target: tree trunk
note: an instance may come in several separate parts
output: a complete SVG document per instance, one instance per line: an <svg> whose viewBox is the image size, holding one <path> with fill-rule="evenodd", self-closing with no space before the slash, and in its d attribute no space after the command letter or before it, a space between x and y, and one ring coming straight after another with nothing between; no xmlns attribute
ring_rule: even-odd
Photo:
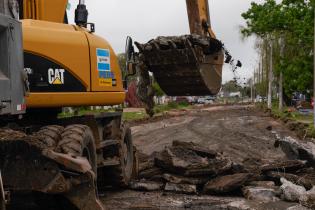
<svg viewBox="0 0 315 210"><path fill-rule="evenodd" d="M250 81L251 95L251 102L255 101L254 100L254 94L253 87L254 79L253 79L251 80ZM254 73L254 75L255 75L255 74ZM255 76L254 77L255 79Z"/></svg>
<svg viewBox="0 0 315 210"><path fill-rule="evenodd" d="M284 104L283 95L283 83L284 85L283 76L283 69L281 69L279 81L279 111L282 111L283 109ZM284 39L283 36L280 40L280 55L282 61L284 57L284 48L285 46ZM283 63L283 61L280 62Z"/></svg>
<svg viewBox="0 0 315 210"><path fill-rule="evenodd" d="M315 98L315 52L314 55L314 67L313 78L314 82L313 95L314 93L313 97L313 101L314 105L313 104L314 108L313 106L314 113L313 115L314 121L314 128L315 126L315 100L314 102ZM314 53L315 51L315 41L314 43ZM315 36L315 31L314 32L314 38ZM315 24L315 20L314 23ZM315 26L314 27L315 30Z"/></svg>
<svg viewBox="0 0 315 210"><path fill-rule="evenodd" d="M272 90L273 74L273 44L271 39L270 42L270 67L268 77L268 102L267 106L268 104L268 109L271 109L272 107Z"/></svg>
<svg viewBox="0 0 315 210"><path fill-rule="evenodd" d="M280 72L279 83L279 111L282 111L283 109L283 72Z"/></svg>

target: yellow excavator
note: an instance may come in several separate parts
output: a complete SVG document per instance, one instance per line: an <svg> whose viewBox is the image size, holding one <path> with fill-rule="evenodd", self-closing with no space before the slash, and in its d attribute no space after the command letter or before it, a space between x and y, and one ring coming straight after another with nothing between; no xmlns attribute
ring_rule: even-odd
<svg viewBox="0 0 315 210"><path fill-rule="evenodd" d="M61 118L57 116L63 107L119 105L123 103L125 98L124 79L116 55L108 42L95 34L94 24L88 22L88 12L83 0L80 0L75 12L75 25L67 24L67 0L18 0L18 14L22 24L24 59L24 69L28 77L23 76L23 84L27 93L24 101L16 106L18 114L4 114L0 116L0 167L4 192L8 208L17 209L29 199L44 209L70 209L70 205L80 210L105 209L98 198L97 191L110 186L126 187L131 179L137 175L137 160L132 141L130 129L122 125L121 112L113 112ZM140 52L134 52L131 39L128 39L126 50L128 75L138 73L143 78L147 77L149 71L153 72L155 78L165 92L170 95L197 95L216 94L221 86L221 77L224 54L222 43L216 39L211 27L208 0L187 0L187 6L191 35L175 37L159 37L145 44L135 43ZM139 84L139 94L145 99L149 94L149 83L145 80ZM15 4L8 7L13 11ZM4 105L10 102L3 101Z"/></svg>

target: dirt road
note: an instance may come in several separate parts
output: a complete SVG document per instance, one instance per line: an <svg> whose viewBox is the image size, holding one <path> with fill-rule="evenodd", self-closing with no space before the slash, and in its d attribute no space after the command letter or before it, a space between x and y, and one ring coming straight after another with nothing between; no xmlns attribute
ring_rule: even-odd
<svg viewBox="0 0 315 210"><path fill-rule="evenodd" d="M247 106L218 106L220 107L199 108L188 110L184 113L173 113L174 117L159 120L154 122L135 125L132 129L134 139L134 143L139 151L149 155L156 151L161 151L166 146L171 145L173 141L177 140L197 143L222 153L230 157L235 162L250 165L258 165L265 160L285 160L286 158L284 154L281 150L274 147L275 138L271 131L271 129L281 135L288 136L295 136L279 122L274 120L263 113L256 111L253 107ZM106 192L102 199L106 205L110 210L127 209L280 209L286 209L297 204L287 203L280 201L273 203L261 203L246 201L242 198L238 197L189 196L187 195L166 194L161 192L150 192L122 191L120 192Z"/></svg>

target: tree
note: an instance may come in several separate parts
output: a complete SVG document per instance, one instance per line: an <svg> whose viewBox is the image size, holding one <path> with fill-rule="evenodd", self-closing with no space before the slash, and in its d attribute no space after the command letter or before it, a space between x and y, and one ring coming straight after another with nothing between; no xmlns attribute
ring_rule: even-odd
<svg viewBox="0 0 315 210"><path fill-rule="evenodd" d="M126 58L125 53L121 53L117 54L118 61L120 69L121 69L123 78L125 78L126 74Z"/></svg>
<svg viewBox="0 0 315 210"><path fill-rule="evenodd" d="M155 93L155 96L160 97L164 96L165 95L164 91L160 88L159 84L155 81L156 82L153 82L152 86Z"/></svg>
<svg viewBox="0 0 315 210"><path fill-rule="evenodd" d="M222 85L222 90L227 93L237 92L241 91L240 92L242 91L242 87L238 84L236 80L233 80L229 81Z"/></svg>
<svg viewBox="0 0 315 210"><path fill-rule="evenodd" d="M314 0L284 0L280 3L278 3L274 0L267 0L261 4L253 3L248 11L242 14L243 17L246 21L246 25L242 30L242 34L247 37L255 34L257 38L261 40L267 40L269 43L274 41L275 47L274 45L273 67L275 76L280 79L280 75L282 74L284 82L283 83L284 94L290 96L294 91L304 92L304 93L312 89L313 77L313 47L314 39L313 35L314 25ZM280 39L283 39L281 46L278 44ZM282 46L284 53L280 53L281 48Z"/></svg>

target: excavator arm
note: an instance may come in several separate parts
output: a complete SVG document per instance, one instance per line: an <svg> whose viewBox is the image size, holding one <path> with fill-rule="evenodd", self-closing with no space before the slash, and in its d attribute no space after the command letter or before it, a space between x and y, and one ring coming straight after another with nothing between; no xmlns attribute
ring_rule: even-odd
<svg viewBox="0 0 315 210"><path fill-rule="evenodd" d="M127 58L135 58L134 61L138 63L136 71L138 72L139 79L138 90L138 95L145 105L147 111L151 116L153 113L153 93L149 79L148 72L152 72L155 80L166 94L170 96L193 96L216 95L221 88L222 74L222 69L224 58L223 44L217 39L211 28L208 0L186 0L188 17L191 34L189 35L166 37L158 37L144 44L134 42L140 52L132 56L128 55L130 51L127 46L127 54ZM128 66L134 66L129 64Z"/></svg>
<svg viewBox="0 0 315 210"><path fill-rule="evenodd" d="M208 36L208 30L209 28L212 33L211 29L211 25L209 7L208 0L186 0L188 18L189 20L189 25L191 34L196 34L204 36ZM212 35L214 39L214 35L213 32L211 35Z"/></svg>

